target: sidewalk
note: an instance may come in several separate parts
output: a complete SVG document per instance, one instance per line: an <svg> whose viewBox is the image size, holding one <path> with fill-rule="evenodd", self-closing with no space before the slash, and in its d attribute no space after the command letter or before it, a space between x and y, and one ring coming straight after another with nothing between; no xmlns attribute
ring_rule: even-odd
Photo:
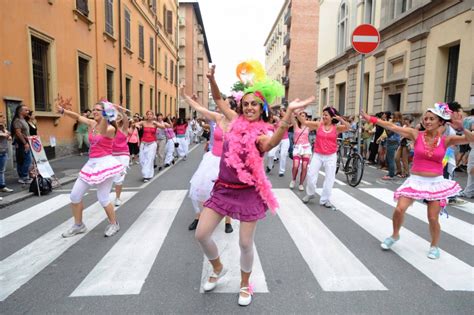
<svg viewBox="0 0 474 315"><path fill-rule="evenodd" d="M87 156L71 155L72 156L63 157L49 161L52 168L56 176L62 185L76 180L79 171L86 162L88 158ZM12 193L6 193L0 192L0 197L4 198L0 202L0 208L4 207L34 195L29 192L29 184L25 185L18 183L18 175L15 169L6 172L5 176L6 186L14 190Z"/></svg>

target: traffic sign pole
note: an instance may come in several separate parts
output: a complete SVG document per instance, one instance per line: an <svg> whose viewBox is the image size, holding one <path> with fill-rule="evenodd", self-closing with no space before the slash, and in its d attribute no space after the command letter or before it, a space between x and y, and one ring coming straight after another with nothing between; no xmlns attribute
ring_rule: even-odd
<svg viewBox="0 0 474 315"><path fill-rule="evenodd" d="M361 54L360 79L360 87L359 108L359 121L358 126L357 149L359 154L362 154L361 147L362 123L362 116L360 112L362 110L364 97L363 98L364 86L364 82L365 54L370 53L375 50L378 46L380 42L380 35L377 29L373 25L367 24L361 24L355 28L352 34L351 44L354 49Z"/></svg>
<svg viewBox="0 0 474 315"><path fill-rule="evenodd" d="M360 112L362 110L363 106L363 100L364 82L364 78L365 58L365 54L361 54L360 81L360 86L359 107L359 114L358 133L358 137L357 141L358 141L357 147L358 153L362 155L361 145L362 125L362 116Z"/></svg>

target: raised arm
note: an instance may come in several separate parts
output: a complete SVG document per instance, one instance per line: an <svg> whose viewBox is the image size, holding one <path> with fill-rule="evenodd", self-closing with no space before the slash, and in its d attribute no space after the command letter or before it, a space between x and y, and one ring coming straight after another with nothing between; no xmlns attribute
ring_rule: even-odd
<svg viewBox="0 0 474 315"><path fill-rule="evenodd" d="M280 120L280 124L273 135L270 137L265 135L258 138L257 143L258 141L259 150L262 152L267 152L279 144L285 132L291 124L291 116L293 115L293 111L304 108L314 100L314 96L313 96L302 101L301 102L298 98L290 103L287 109L284 117Z"/></svg>
<svg viewBox="0 0 474 315"><path fill-rule="evenodd" d="M57 105L57 111L58 113L72 118L76 120L81 123L83 123L89 126L90 127L94 127L96 123L94 120L84 117L77 113L66 109L59 105Z"/></svg>
<svg viewBox="0 0 474 315"><path fill-rule="evenodd" d="M310 121L306 119L306 120L301 117L299 116L301 115L296 115L296 120L297 118L299 122L300 120L301 125L307 127L309 131L313 130L317 130L319 128L320 124L320 122L318 121Z"/></svg>
<svg viewBox="0 0 474 315"><path fill-rule="evenodd" d="M412 140L415 140L418 134L418 130L417 130L413 128L406 127L404 128L388 121L384 121L377 118L369 115L362 111L361 110L361 114L365 120L389 130L394 132L400 135L405 138Z"/></svg>
<svg viewBox="0 0 474 315"><path fill-rule="evenodd" d="M336 126L336 129L338 133L341 133L346 131L350 129L351 127L350 123L345 120L344 119L343 117L339 116L336 115L335 117L341 124Z"/></svg>
<svg viewBox="0 0 474 315"><path fill-rule="evenodd" d="M208 75L206 75L210 83L211 89L212 94L213 98L220 110L229 121L232 121L233 119L237 118L238 114L236 112L231 109L227 102L225 102L222 98L214 75L215 73L215 65L212 65L207 74Z"/></svg>
<svg viewBox="0 0 474 315"><path fill-rule="evenodd" d="M217 121L220 117L221 115L215 112L210 111L204 107L202 106L196 101L192 98L185 94L184 89L184 85L183 82L180 86L180 94L187 103L195 110L206 118L210 120Z"/></svg>

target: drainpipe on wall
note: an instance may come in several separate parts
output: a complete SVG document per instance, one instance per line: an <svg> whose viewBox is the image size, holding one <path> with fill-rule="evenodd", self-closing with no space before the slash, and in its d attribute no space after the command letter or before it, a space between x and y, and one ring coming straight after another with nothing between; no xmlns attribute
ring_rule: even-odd
<svg viewBox="0 0 474 315"><path fill-rule="evenodd" d="M159 64L158 47L158 31L157 16L156 7L155 10L155 48L155 69L154 73L155 79L154 87L155 97L155 108L157 108L158 113L161 113L161 103L159 107L158 108L158 90L157 79L157 75Z"/></svg>
<svg viewBox="0 0 474 315"><path fill-rule="evenodd" d="M119 79L120 77L119 84L119 92L120 90L119 101L120 105L122 105L123 99L123 87L122 68L122 40L121 23L122 19L121 10L121 0L118 1L119 13L118 15L119 19L119 24L118 22L119 30L119 50L118 48L119 54Z"/></svg>

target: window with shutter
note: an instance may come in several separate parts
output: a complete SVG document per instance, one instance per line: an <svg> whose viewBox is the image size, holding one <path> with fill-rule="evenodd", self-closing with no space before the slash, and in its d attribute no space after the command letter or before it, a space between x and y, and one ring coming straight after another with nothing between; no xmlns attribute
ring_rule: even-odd
<svg viewBox="0 0 474 315"><path fill-rule="evenodd" d="M89 12L88 7L88 0L76 0L76 9L83 14L83 15L88 16Z"/></svg>
<svg viewBox="0 0 474 315"><path fill-rule="evenodd" d="M139 25L139 58L144 59L144 29L142 25Z"/></svg>
<svg viewBox="0 0 474 315"><path fill-rule="evenodd" d="M150 65L153 66L154 66L154 41L153 37L150 37L149 41L150 45L149 44L150 48L149 50L150 52Z"/></svg>
<svg viewBox="0 0 474 315"><path fill-rule="evenodd" d="M48 57L49 43L40 39L35 37L31 37L32 64L33 74L34 96L35 110L40 111L45 111L49 110L49 74Z"/></svg>
<svg viewBox="0 0 474 315"><path fill-rule="evenodd" d="M173 26L172 28L173 22L173 15L172 11L168 10L167 12L166 23L166 31L170 34L174 33L173 32Z"/></svg>
<svg viewBox="0 0 474 315"><path fill-rule="evenodd" d="M105 8L106 32L111 35L113 35L113 0L106 0L105 3Z"/></svg>
<svg viewBox="0 0 474 315"><path fill-rule="evenodd" d="M174 81L174 64L173 60L170 60L170 83L173 83Z"/></svg>
<svg viewBox="0 0 474 315"><path fill-rule="evenodd" d="M127 10L125 10L125 15L124 13L125 19L125 47L129 49L131 49L131 19L130 12Z"/></svg>

